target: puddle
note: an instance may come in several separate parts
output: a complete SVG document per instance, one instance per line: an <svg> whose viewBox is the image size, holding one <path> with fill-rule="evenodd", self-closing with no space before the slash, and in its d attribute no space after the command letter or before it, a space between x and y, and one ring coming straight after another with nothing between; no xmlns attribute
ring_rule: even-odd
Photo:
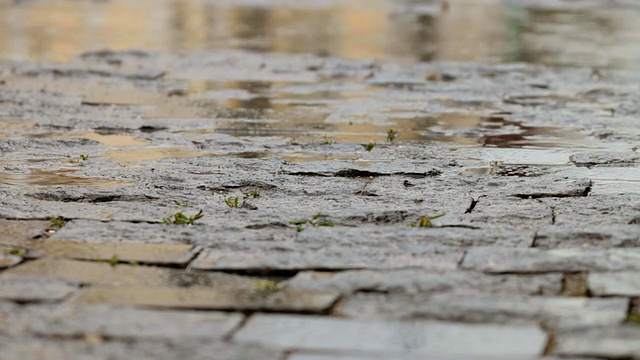
<svg viewBox="0 0 640 360"><path fill-rule="evenodd" d="M0 184L4 185L17 186L62 186L60 185L75 186L105 187L107 188L130 185L131 182L99 178L81 177L76 177L64 175L57 172L38 170L34 170L29 173L0 173Z"/></svg>
<svg viewBox="0 0 640 360"><path fill-rule="evenodd" d="M493 0L469 0L451 1L445 11L438 1L386 0L302 1L259 1L141 0L133 2L124 0L82 2L52 0L21 2L2 1L0 8L0 58L45 61L66 61L79 53L91 50L108 49L192 50L225 49L333 55L351 58L373 58L401 61L468 61L489 63L519 61L549 64L640 68L640 26L637 20L640 9L632 3L614 2L594 2L577 6L572 2L530 2L523 4Z"/></svg>
<svg viewBox="0 0 640 360"><path fill-rule="evenodd" d="M337 160L354 160L360 157L357 155L346 155L324 154L297 153L288 153L278 155L283 159L290 162L301 162L314 161Z"/></svg>
<svg viewBox="0 0 640 360"><path fill-rule="evenodd" d="M220 154L199 152L173 147L167 147L163 148L149 148L125 150L116 150L108 151L103 157L118 161L116 162L131 164L143 161L170 158L182 158L208 156L217 156Z"/></svg>
<svg viewBox="0 0 640 360"><path fill-rule="evenodd" d="M53 137L68 138L84 138L88 139L95 140L107 146L116 147L123 147L146 146L151 145L151 143L147 141L137 139L133 136L125 135L103 135L93 132L86 133L74 135L65 135L55 136Z"/></svg>
<svg viewBox="0 0 640 360"><path fill-rule="evenodd" d="M565 168L558 174L573 178L586 178L592 180L593 184L590 195L619 194L640 193L640 167L631 166L629 167L609 167L603 166L590 168L584 167L573 167Z"/></svg>

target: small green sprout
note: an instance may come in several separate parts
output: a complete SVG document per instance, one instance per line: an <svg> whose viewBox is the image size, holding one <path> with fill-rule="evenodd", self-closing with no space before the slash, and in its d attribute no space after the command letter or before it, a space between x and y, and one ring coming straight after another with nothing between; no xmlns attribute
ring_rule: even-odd
<svg viewBox="0 0 640 360"><path fill-rule="evenodd" d="M234 196L236 197L230 197L226 199L225 200L226 205L231 208L238 208L242 205L239 205L239 200L238 196Z"/></svg>
<svg viewBox="0 0 640 360"><path fill-rule="evenodd" d="M296 225L296 230L299 232L305 229L304 225L308 224L313 227L322 226L333 227L334 225L332 221L327 220L327 215L319 213L315 215L310 219L298 220L289 221L291 225Z"/></svg>
<svg viewBox="0 0 640 360"><path fill-rule="evenodd" d="M24 249L12 248L8 248L10 249L5 249L5 254L17 256L24 257L27 255L27 251Z"/></svg>
<svg viewBox="0 0 640 360"><path fill-rule="evenodd" d="M255 189L247 193L243 193L244 196L247 197L252 196L250 197L256 198L260 197L260 190L257 188L255 188Z"/></svg>
<svg viewBox="0 0 640 360"><path fill-rule="evenodd" d="M377 145L376 142L369 142L367 145L366 143L365 150L369 152Z"/></svg>
<svg viewBox="0 0 640 360"><path fill-rule="evenodd" d="M430 217L422 217L417 220L417 222L413 222L409 225L412 227L431 228L437 227L431 221L437 219L446 215L446 213L441 214Z"/></svg>
<svg viewBox="0 0 640 360"><path fill-rule="evenodd" d="M640 313L630 313L627 318L626 322L628 323L635 324L640 324Z"/></svg>
<svg viewBox="0 0 640 360"><path fill-rule="evenodd" d="M387 139L389 142L393 142L397 136L398 135L397 131L393 130L394 129L389 129L387 133Z"/></svg>
<svg viewBox="0 0 640 360"><path fill-rule="evenodd" d="M325 133L324 138L324 144L327 145L334 144L337 142L333 141L330 141L327 135Z"/></svg>
<svg viewBox="0 0 640 360"><path fill-rule="evenodd" d="M164 219L159 223L164 224L170 224L183 225L181 224L193 225L196 221L204 216L204 215L201 209L196 215L190 216L185 216L182 212L178 212Z"/></svg>
<svg viewBox="0 0 640 360"><path fill-rule="evenodd" d="M108 260L108 264L112 267L115 267L119 261L119 259L117 255L115 254Z"/></svg>
<svg viewBox="0 0 640 360"><path fill-rule="evenodd" d="M60 228L64 226L65 225L65 221L63 217L51 216L50 219L50 221L53 227Z"/></svg>
<svg viewBox="0 0 640 360"><path fill-rule="evenodd" d="M257 292L266 293L271 293L279 291L280 289L277 283L271 280L257 280L255 284L255 289Z"/></svg>
<svg viewBox="0 0 640 360"><path fill-rule="evenodd" d="M89 159L89 155L84 155L82 154L79 156L82 161L85 161Z"/></svg>
<svg viewBox="0 0 640 360"><path fill-rule="evenodd" d="M174 200L174 202L177 206L189 208L194 207L192 206L185 202L186 203L182 203L176 200Z"/></svg>

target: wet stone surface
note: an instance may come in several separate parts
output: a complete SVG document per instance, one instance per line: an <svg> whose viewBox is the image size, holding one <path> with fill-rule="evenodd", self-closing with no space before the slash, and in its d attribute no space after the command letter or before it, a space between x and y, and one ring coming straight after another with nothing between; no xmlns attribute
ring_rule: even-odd
<svg viewBox="0 0 640 360"><path fill-rule="evenodd" d="M485 359L639 358L637 328L640 258L640 197L638 72L580 67L549 67L529 64L415 63L336 57L329 52L291 54L237 50L204 51L97 51L68 57L66 62L41 63L4 60L0 62L0 357L60 359L186 358L319 360L412 358L461 359L482 355ZM246 6L262 5L258 15L275 6L312 6L294 1L241 1ZM413 3L389 18L417 11ZM551 5L562 9L575 6L561 0Z"/></svg>

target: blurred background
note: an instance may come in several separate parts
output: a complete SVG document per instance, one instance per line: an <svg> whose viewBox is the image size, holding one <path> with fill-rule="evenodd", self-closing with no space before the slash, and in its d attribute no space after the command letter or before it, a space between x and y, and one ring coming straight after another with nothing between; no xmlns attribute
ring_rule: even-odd
<svg viewBox="0 0 640 360"><path fill-rule="evenodd" d="M404 62L435 61L456 61L489 63L508 62L527 62L554 65L575 65L605 68L640 69L640 2L633 0L529 0L293 0L40 0L0 0L0 58L18 60L65 61L84 51L104 49L189 50L230 49L343 56L349 58L371 58Z"/></svg>

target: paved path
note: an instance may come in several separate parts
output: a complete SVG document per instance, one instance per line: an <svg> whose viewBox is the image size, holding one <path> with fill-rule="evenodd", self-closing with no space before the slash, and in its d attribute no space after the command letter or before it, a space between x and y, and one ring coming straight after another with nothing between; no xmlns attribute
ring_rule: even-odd
<svg viewBox="0 0 640 360"><path fill-rule="evenodd" d="M590 69L555 69L524 65L399 64L301 55L258 54L228 51L177 54L135 52L95 52L61 64L0 62L0 359L275 359L298 360L375 359L471 359L640 358L640 231L638 130L640 75L613 71L595 73Z"/></svg>

